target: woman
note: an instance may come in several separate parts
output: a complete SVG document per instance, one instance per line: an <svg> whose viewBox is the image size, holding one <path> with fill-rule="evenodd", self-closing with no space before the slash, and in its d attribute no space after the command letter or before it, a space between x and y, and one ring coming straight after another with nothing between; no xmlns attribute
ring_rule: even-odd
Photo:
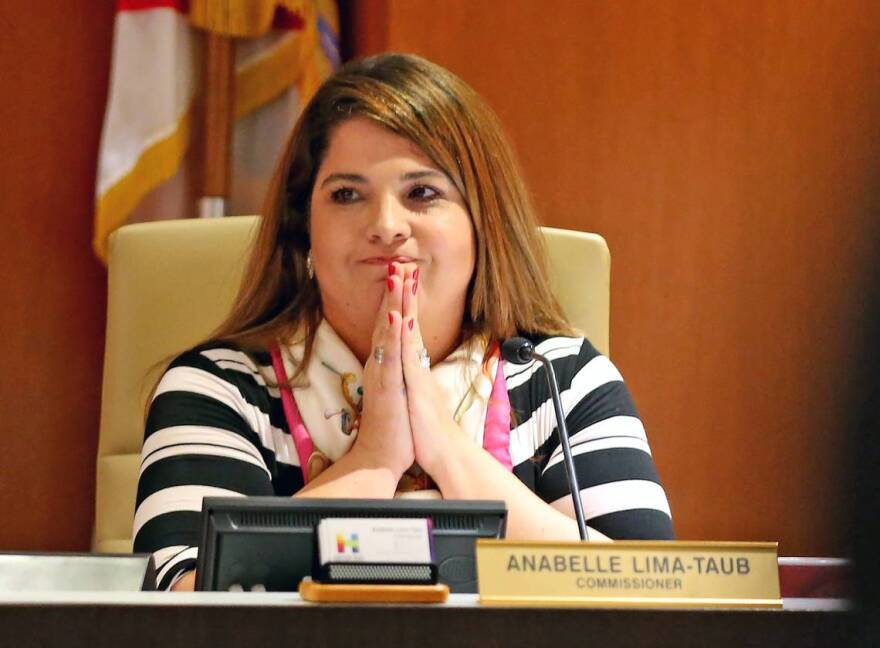
<svg viewBox="0 0 880 648"><path fill-rule="evenodd" d="M512 153L492 112L471 89L448 71L415 56L389 54L349 64L323 84L298 121L273 184L249 268L231 314L208 343L177 357L159 383L148 414L135 521L135 550L155 552L162 587L193 588L201 497L229 494L383 498L404 495L503 500L508 504L508 538L578 539L542 368L500 362L498 341L515 334L527 335L552 360L559 375L586 513L595 538L671 538L670 512L636 411L617 370L569 326L549 289L539 231Z"/></svg>

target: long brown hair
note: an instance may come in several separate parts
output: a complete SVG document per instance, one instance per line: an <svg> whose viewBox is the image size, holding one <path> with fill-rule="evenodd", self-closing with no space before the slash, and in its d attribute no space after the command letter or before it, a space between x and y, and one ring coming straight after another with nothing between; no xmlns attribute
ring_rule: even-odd
<svg viewBox="0 0 880 648"><path fill-rule="evenodd" d="M321 315L321 298L315 281L308 276L309 208L313 185L334 127L353 117L367 118L414 142L454 182L469 209L476 237L476 267L470 286L463 330L495 342L518 332L573 335L549 286L543 242L514 154L494 113L472 88L450 72L416 55L384 54L349 63L322 84L297 122L269 189L259 232L241 287L228 318L211 336L252 349L264 349L274 340L292 340L298 333L305 342L305 366Z"/></svg>

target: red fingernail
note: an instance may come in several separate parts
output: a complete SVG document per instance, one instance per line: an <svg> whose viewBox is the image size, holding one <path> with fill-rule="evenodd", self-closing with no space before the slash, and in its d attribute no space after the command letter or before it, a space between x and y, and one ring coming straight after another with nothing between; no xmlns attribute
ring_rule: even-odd
<svg viewBox="0 0 880 648"><path fill-rule="evenodd" d="M389 324L392 325L393 325L393 314L389 312L388 314Z"/></svg>
<svg viewBox="0 0 880 648"><path fill-rule="evenodd" d="M413 283L412 288L412 294L415 295L417 291L418 286L418 282L417 281Z"/></svg>
<svg viewBox="0 0 880 648"><path fill-rule="evenodd" d="M408 323L408 329L411 330L413 329L414 324L414 320L412 319L410 319Z"/></svg>
<svg viewBox="0 0 880 648"><path fill-rule="evenodd" d="M391 262L388 265L387 272L389 276L394 274L394 264L395 263Z"/></svg>
<svg viewBox="0 0 880 648"><path fill-rule="evenodd" d="M420 270L420 268L416 268L412 276L413 280L416 281L417 281L419 276Z"/></svg>
<svg viewBox="0 0 880 648"><path fill-rule="evenodd" d="M389 291L392 291L394 286L393 280L389 277L387 280L387 286Z"/></svg>

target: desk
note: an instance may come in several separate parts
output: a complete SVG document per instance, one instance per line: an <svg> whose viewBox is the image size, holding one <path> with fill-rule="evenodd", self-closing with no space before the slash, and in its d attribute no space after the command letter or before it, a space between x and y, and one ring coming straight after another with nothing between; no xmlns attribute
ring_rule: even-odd
<svg viewBox="0 0 880 648"><path fill-rule="evenodd" d="M445 605L316 605L301 601L298 595L274 593L107 593L61 592L57 593L0 593L0 644L22 648L40 646L137 648L143 646L294 648L319 648L323 646L396 647L443 646L447 648L510 646L548 647L570 645L635 648L665 646L686 647L794 647L850 645L853 616L842 601L787 599L785 610L621 610L538 608L488 608L479 606L475 595L452 595Z"/></svg>

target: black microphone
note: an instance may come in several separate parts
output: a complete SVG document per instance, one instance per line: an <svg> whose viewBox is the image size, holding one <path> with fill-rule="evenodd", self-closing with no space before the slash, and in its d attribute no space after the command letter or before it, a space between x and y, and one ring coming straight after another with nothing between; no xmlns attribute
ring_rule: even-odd
<svg viewBox="0 0 880 648"><path fill-rule="evenodd" d="M573 503L581 540L588 540L587 529L580 494L580 489L575 472L564 414L555 373L551 363L547 358L535 351L534 346L530 341L521 337L511 337L504 341L501 348L502 357L509 362L516 364L526 364L534 360L540 361L546 369L546 376L554 406L557 423L557 430L562 448L568 483Z"/></svg>

